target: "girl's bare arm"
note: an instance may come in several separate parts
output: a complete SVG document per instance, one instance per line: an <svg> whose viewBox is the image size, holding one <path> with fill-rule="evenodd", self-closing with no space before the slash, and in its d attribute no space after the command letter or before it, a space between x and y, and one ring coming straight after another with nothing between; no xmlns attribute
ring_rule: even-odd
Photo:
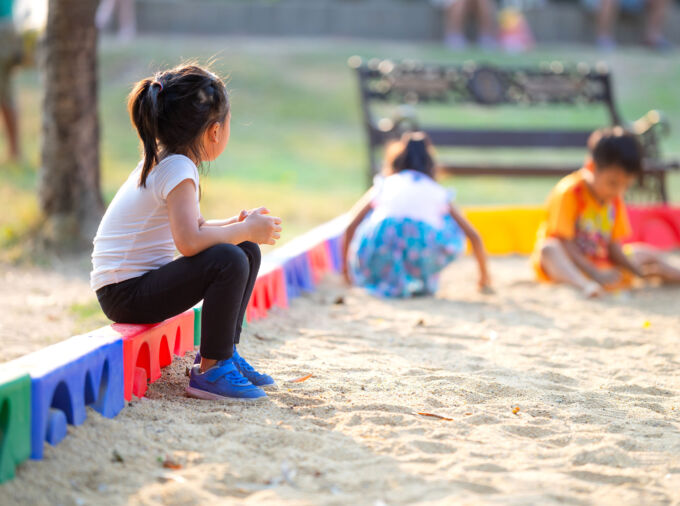
<svg viewBox="0 0 680 506"><path fill-rule="evenodd" d="M487 257L482 240L478 233L466 218L452 205L450 207L450 215L461 228L471 244L472 250L478 265L479 273L479 285L480 289L489 288L491 283L487 263Z"/></svg>
<svg viewBox="0 0 680 506"><path fill-rule="evenodd" d="M168 194L167 203L171 230L175 244L179 252L185 256L192 256L212 246L223 243L238 244L245 241L251 241L260 244L269 244L273 245L280 236L281 228L281 219L257 213L250 215L242 222L229 224L225 226L200 226L198 206L196 204L196 196L194 182L188 179L180 183Z"/></svg>
<svg viewBox="0 0 680 506"><path fill-rule="evenodd" d="M350 211L351 220L345 232L342 244L342 258L343 272L345 279L348 283L352 283L349 274L347 259L349 247L356 230L359 225L370 211L374 192L372 187L363 195Z"/></svg>

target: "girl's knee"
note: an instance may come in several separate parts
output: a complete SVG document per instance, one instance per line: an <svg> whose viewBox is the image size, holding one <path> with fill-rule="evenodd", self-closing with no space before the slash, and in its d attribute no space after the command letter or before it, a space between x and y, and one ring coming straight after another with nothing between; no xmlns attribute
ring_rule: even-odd
<svg viewBox="0 0 680 506"><path fill-rule="evenodd" d="M246 241L239 244L238 247L242 249L251 260L258 263L258 265L261 260L261 251L259 245L250 241Z"/></svg>
<svg viewBox="0 0 680 506"><path fill-rule="evenodd" d="M540 248L540 258L553 258L561 253L562 253L563 248L559 241L553 238L546 238L543 242Z"/></svg>
<svg viewBox="0 0 680 506"><path fill-rule="evenodd" d="M236 245L230 244L218 244L206 249L204 252L211 263L215 265L220 270L227 269L241 271L248 274L249 268L249 261L244 251Z"/></svg>

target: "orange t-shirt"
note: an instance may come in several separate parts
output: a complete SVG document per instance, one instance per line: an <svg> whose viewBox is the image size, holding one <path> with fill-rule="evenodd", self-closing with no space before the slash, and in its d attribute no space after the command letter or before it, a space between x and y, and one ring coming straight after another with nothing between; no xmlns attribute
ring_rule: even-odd
<svg viewBox="0 0 680 506"><path fill-rule="evenodd" d="M583 168L563 178L555 187L549 195L546 206L546 218L539 228L533 256L533 261L540 278L545 276L540 268L539 252L543 241L549 237L561 238L575 241L582 253L596 265L604 267L610 265L608 247L611 242L620 240L631 234L631 228L623 199L619 197L610 202L600 203L593 195L587 185L585 178L587 168Z"/></svg>

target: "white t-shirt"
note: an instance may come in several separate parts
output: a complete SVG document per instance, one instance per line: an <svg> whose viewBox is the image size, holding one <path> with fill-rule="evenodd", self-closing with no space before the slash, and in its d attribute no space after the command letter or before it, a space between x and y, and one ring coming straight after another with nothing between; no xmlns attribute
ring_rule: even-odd
<svg viewBox="0 0 680 506"><path fill-rule="evenodd" d="M93 269L90 276L90 283L93 290L139 276L149 271L160 267L172 261L176 250L171 231L166 200L169 193L181 182L188 179L193 181L196 189L196 206L199 206L198 200L199 176L196 165L185 155L170 155L159 162L149 173L146 182L146 187L139 187L139 180L143 162L139 164L118 191L103 217L93 242L94 246L92 257Z"/></svg>
<svg viewBox="0 0 680 506"><path fill-rule="evenodd" d="M384 177L376 178L374 186L375 194L372 201L373 211L370 219L376 222L389 218L408 218L427 223L436 228L441 228L443 224L443 217L449 213L452 193L425 174L410 170L406 170Z"/></svg>

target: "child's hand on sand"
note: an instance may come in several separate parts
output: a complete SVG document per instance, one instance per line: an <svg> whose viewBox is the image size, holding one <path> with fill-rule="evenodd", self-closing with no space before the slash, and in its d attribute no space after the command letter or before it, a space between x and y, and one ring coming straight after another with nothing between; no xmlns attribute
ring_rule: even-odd
<svg viewBox="0 0 680 506"><path fill-rule="evenodd" d="M480 275L478 283L478 289L480 293L485 294L494 294L495 292L491 285L491 280L489 275L486 271Z"/></svg>
<svg viewBox="0 0 680 506"><path fill-rule="evenodd" d="M595 281L590 280L582 288L582 292L584 296L589 299L598 298L604 295L604 289L600 284Z"/></svg>
<svg viewBox="0 0 680 506"><path fill-rule="evenodd" d="M345 281L348 285L352 285L352 280L349 271L349 267L347 261L343 261L342 271L343 277Z"/></svg>
<svg viewBox="0 0 680 506"><path fill-rule="evenodd" d="M247 225L251 241L261 244L274 245L276 241L280 238L280 233L282 229L281 225L282 221L280 218L266 215L270 212L265 208L259 208L252 211L244 218L243 222Z"/></svg>
<svg viewBox="0 0 680 506"><path fill-rule="evenodd" d="M619 283L621 280L621 274L620 270L613 268L609 269L604 269L598 270L596 274L593 276L595 281L601 285L613 285Z"/></svg>

